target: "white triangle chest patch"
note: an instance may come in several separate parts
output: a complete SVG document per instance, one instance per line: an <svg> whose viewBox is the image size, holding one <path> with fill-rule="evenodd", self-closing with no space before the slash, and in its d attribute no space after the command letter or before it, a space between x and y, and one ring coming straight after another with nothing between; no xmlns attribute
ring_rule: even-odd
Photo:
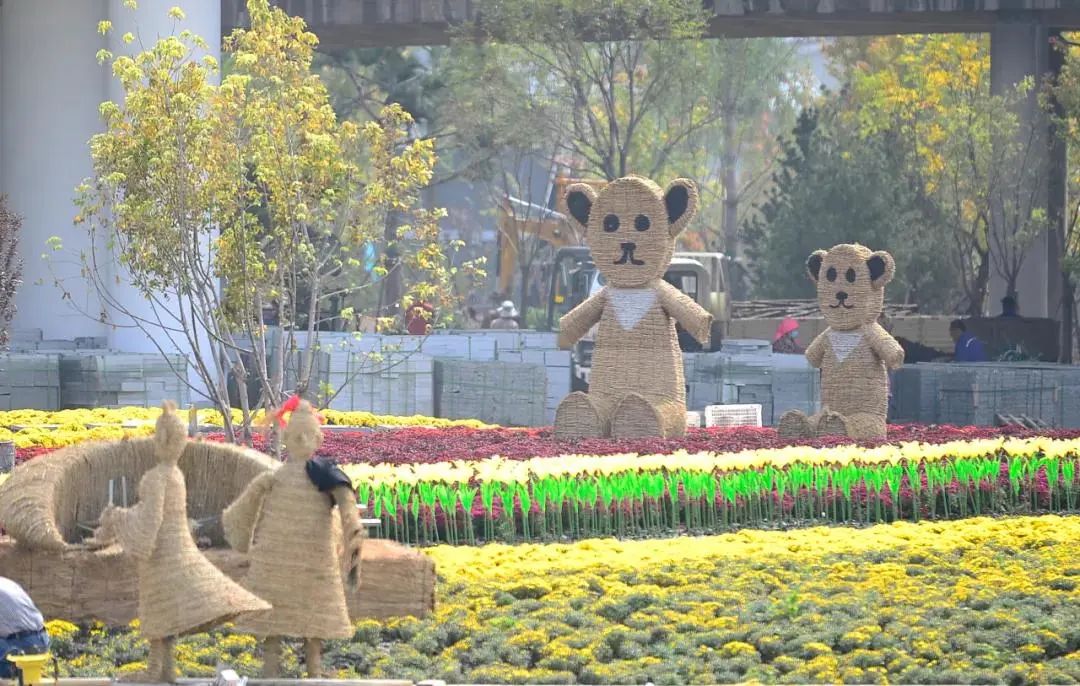
<svg viewBox="0 0 1080 686"><path fill-rule="evenodd" d="M628 331L634 328L645 316L656 300L656 292L653 288L639 289L628 289L608 288L608 295L614 308L616 318L621 328Z"/></svg>
<svg viewBox="0 0 1080 686"><path fill-rule="evenodd" d="M829 331L828 335L832 351L837 360L842 363L860 343L863 337L862 332L851 333L845 332Z"/></svg>

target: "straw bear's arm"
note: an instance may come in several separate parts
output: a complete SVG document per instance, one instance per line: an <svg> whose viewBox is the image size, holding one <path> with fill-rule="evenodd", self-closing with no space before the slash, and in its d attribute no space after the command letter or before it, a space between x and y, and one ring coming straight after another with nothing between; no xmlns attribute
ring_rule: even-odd
<svg viewBox="0 0 1080 686"><path fill-rule="evenodd" d="M559 324L558 344L560 348L567 349L584 337L593 326L600 321L606 299L606 288L594 294L561 318Z"/></svg>
<svg viewBox="0 0 1080 686"><path fill-rule="evenodd" d="M824 357L828 329L816 337L806 349L805 356L813 368L821 368Z"/></svg>
<svg viewBox="0 0 1080 686"><path fill-rule="evenodd" d="M352 591L359 587L361 575L361 555L363 542L366 537L366 532L361 521L357 505L356 494L351 487L340 487L333 490L332 495L339 511L343 536L343 553L342 557L343 575L348 586Z"/></svg>
<svg viewBox="0 0 1080 686"><path fill-rule="evenodd" d="M684 293L665 281L658 281L657 292L662 306L665 312L674 319L692 336L705 347L709 342L713 316Z"/></svg>
<svg viewBox="0 0 1080 686"><path fill-rule="evenodd" d="M167 484L161 473L150 472L143 477L139 486L139 503L129 508L108 508L101 516L102 529L115 537L126 553L140 560L147 560L154 550L158 533L162 523Z"/></svg>
<svg viewBox="0 0 1080 686"><path fill-rule="evenodd" d="M265 472L256 477L245 489L237 499L225 509L222 515L222 523L226 540L231 547L237 551L244 553L248 552L253 536L256 523L265 497L269 492L273 483L273 472Z"/></svg>
<svg viewBox="0 0 1080 686"><path fill-rule="evenodd" d="M876 323L870 326L870 340L873 351L884 363L888 369L895 369L903 366L905 353L902 347L883 327Z"/></svg>

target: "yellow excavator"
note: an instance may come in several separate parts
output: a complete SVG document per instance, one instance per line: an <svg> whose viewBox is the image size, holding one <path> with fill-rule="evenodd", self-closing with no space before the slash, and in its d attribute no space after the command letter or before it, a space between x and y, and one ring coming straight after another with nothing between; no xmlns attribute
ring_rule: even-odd
<svg viewBox="0 0 1080 686"><path fill-rule="evenodd" d="M509 294L517 269L517 259L522 238L535 238L544 241L555 249L584 245L584 236L579 233L575 225L567 220L564 197L566 189L572 183L587 183L598 190L608 183L602 180L580 180L558 175L554 181L554 195L557 204L554 209L537 205L514 197L506 197L501 204L498 220L499 233L498 293Z"/></svg>

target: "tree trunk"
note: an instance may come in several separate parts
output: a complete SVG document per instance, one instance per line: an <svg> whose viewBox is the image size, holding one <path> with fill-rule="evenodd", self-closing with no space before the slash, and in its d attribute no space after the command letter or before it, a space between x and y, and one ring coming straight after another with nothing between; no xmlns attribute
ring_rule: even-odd
<svg viewBox="0 0 1080 686"><path fill-rule="evenodd" d="M1075 285L1067 272L1062 273L1062 304L1059 355L1059 362L1066 364L1073 364L1073 344L1075 313Z"/></svg>
<svg viewBox="0 0 1080 686"><path fill-rule="evenodd" d="M383 317L396 317L399 312L399 308L403 295L403 285L402 270L400 260L400 252L397 246L398 217L396 212L391 211L387 215L385 223L384 238L386 242L386 248L384 254L384 266L388 272L383 278L379 301L380 302L379 315Z"/></svg>
<svg viewBox="0 0 1080 686"><path fill-rule="evenodd" d="M523 323L524 323L528 305L527 297L528 299L529 280L531 273L531 264L522 264L520 271L521 280L520 289L520 301L519 299L520 308L519 312Z"/></svg>
<svg viewBox="0 0 1080 686"><path fill-rule="evenodd" d="M737 255L739 234L738 219L739 191L738 185L736 137L737 133L734 112L724 113L724 136L722 158L722 182L724 193L722 227L724 252L733 258Z"/></svg>
<svg viewBox="0 0 1080 686"><path fill-rule="evenodd" d="M968 315L974 317L980 317L984 315L984 308L986 303L988 287L990 276L990 258L988 252L981 252L979 264L972 287L972 295Z"/></svg>

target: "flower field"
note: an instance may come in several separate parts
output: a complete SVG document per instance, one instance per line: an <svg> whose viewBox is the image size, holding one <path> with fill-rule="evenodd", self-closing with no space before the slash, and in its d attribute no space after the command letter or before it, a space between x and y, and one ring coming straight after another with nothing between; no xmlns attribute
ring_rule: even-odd
<svg viewBox="0 0 1080 686"><path fill-rule="evenodd" d="M437 609L430 618L359 622L352 640L328 643L325 659L333 677L439 679L459 683L988 683L1080 683L1080 516L1080 433L978 428L898 426L882 441L857 445L839 438L791 444L769 429L692 430L682 439L557 441L547 429L508 429L463 423L440 426L436 419L329 416L330 423L403 428L371 432L327 431L320 454L339 460L380 525L373 533L420 546L436 561L439 575ZM120 675L142 669L147 649L134 627L76 626L58 619L48 623L64 672L74 676ZM211 676L222 661L251 676L262 667L256 640L227 627L181 640L177 661L183 676ZM10 425L72 432L71 441L100 437L95 432L146 435L156 410L4 419ZM18 460L31 459L58 447L23 427ZM299 676L302 650L293 645L284 664L289 676Z"/></svg>
<svg viewBox="0 0 1080 686"><path fill-rule="evenodd" d="M893 426L886 440L858 445L837 437L792 446L770 429L693 429L682 439L557 441L546 429L477 428L464 423L436 428L432 418L389 418L357 413L330 413L330 422L376 422L409 427L376 433L328 432L320 453L343 463L368 511L383 522L373 534L412 544L579 540L596 536L651 537L722 532L742 527L781 528L827 523L864 525L902 520L949 519L971 516L1075 511L1080 509L1080 432L1035 432L1009 429ZM132 431L148 433L157 410L79 411L55 414L51 419L88 424L119 416L141 424ZM18 450L18 460L26 460L55 448L44 443ZM127 431L122 426L109 425L84 431Z"/></svg>
<svg viewBox="0 0 1080 686"><path fill-rule="evenodd" d="M81 442L95 440L120 440L127 437L152 435L154 423L160 414L160 408L125 407L117 409L91 409L54 411L24 410L0 411L0 441L12 441L20 451L20 456L25 459L42 452ZM367 412L348 412L327 410L322 413L328 425L367 428L386 427L467 428L471 430L489 428L487 424L474 420L452 420L422 416L407 417L380 415ZM201 409L197 411L199 425L219 428L224 422L222 415L215 410ZM234 410L231 419L237 423L242 421L240 410ZM262 421L261 414L256 417L256 421Z"/></svg>
<svg viewBox="0 0 1080 686"><path fill-rule="evenodd" d="M676 453L655 455L567 456L514 461L500 458L412 465L351 465L345 468L357 488L359 497L383 523L382 534L412 543L541 540L617 535L621 537L663 536L678 532L707 533L745 526L768 527L819 522L869 523L1043 511L1072 511L1080 507L1080 483L1077 478L1079 439L1000 438L937 444L910 443L866 448L851 445L828 448L798 446L727 453Z"/></svg>
<svg viewBox="0 0 1080 686"><path fill-rule="evenodd" d="M437 561L440 576L438 610L432 618L358 623L353 639L327 645L328 677L439 679L452 683L634 683L679 684L757 681L779 683L1080 683L1080 557L1080 517L1044 516L881 525L862 529L814 528L783 532L748 531L705 537L642 541L590 540L570 544L443 546L426 549ZM130 672L141 667L147 648L130 628L78 627L61 621L49 624L64 673L77 676ZM210 676L220 660L252 675L261 667L255 640L225 629L180 640L178 666L185 676ZM289 676L299 675L296 645L285 660Z"/></svg>

